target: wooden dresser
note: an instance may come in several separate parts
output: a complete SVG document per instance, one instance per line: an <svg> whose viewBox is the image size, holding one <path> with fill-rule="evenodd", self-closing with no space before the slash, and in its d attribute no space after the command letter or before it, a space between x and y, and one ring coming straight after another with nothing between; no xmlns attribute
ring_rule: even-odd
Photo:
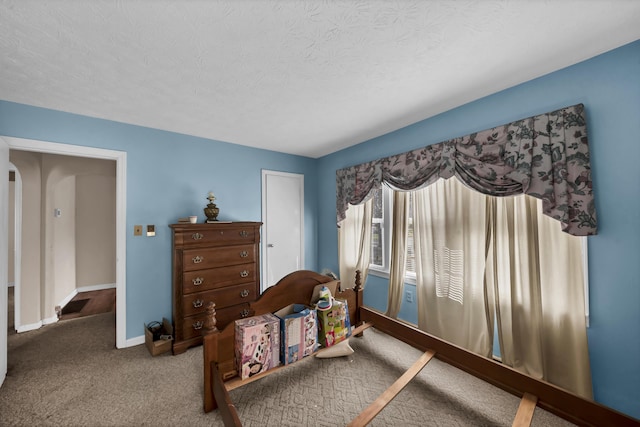
<svg viewBox="0 0 640 427"><path fill-rule="evenodd" d="M202 343L201 331L203 327L208 303L212 301L216 304L217 326L220 330L233 320L249 316L248 304L256 299L260 292L259 269L260 222L221 222L210 224L172 224L173 237L172 252L173 290L173 323L174 331L173 354L180 354L190 347Z"/></svg>

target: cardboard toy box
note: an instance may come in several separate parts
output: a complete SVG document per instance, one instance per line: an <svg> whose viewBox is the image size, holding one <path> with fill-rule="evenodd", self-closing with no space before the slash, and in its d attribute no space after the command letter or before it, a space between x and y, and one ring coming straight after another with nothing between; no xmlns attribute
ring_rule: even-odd
<svg viewBox="0 0 640 427"><path fill-rule="evenodd" d="M280 320L274 315L270 313L267 314L241 319L235 321L235 351L237 367L240 377L244 379L275 367L279 366L280 346Z"/></svg>
<svg viewBox="0 0 640 427"><path fill-rule="evenodd" d="M327 310L317 310L318 324L318 336L320 345L326 348L338 343L348 338L351 334L350 322L348 306L346 300L333 300L331 308Z"/></svg>
<svg viewBox="0 0 640 427"><path fill-rule="evenodd" d="M314 353L318 347L318 338L317 317L316 310L303 304L292 304L274 313L280 320L281 339L280 354L280 360L283 365L290 364Z"/></svg>
<svg viewBox="0 0 640 427"><path fill-rule="evenodd" d="M173 335L173 328L170 322L165 318L163 318L162 332L159 334L160 338L154 341L154 333L149 329L147 324L144 324L145 336L145 344L152 356L156 356L171 350L172 349Z"/></svg>

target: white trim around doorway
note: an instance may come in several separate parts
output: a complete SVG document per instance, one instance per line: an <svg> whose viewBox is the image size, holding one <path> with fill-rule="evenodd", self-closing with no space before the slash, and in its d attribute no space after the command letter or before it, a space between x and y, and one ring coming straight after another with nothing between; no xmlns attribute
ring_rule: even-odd
<svg viewBox="0 0 640 427"><path fill-rule="evenodd" d="M14 326L17 332L23 332L23 327L21 323L21 295L20 291L21 275L21 269L15 267L19 265L19 259L21 252L22 240L15 237L21 235L22 229L22 179L19 170L9 161L9 170L15 172L14 198L14 284Z"/></svg>
<svg viewBox="0 0 640 427"><path fill-rule="evenodd" d="M4 136L2 137L8 144L10 149L80 157L110 160L116 161L116 348L124 348L134 344L126 340L126 194L127 156L126 152L82 146ZM16 254L17 259L21 254Z"/></svg>

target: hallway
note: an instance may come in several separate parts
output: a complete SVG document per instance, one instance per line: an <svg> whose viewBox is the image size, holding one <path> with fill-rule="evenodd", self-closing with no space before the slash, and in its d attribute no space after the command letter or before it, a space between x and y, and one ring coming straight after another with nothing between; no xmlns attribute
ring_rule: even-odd
<svg viewBox="0 0 640 427"><path fill-rule="evenodd" d="M62 312L59 316L59 321L61 321L104 313L111 312L115 312L116 302L116 288L111 288L102 290L83 292L78 293L62 310ZM8 287L8 335L16 334L15 327L14 316L15 310L14 306L15 302L14 287ZM78 310L73 310L67 313L64 309L75 303L87 300Z"/></svg>

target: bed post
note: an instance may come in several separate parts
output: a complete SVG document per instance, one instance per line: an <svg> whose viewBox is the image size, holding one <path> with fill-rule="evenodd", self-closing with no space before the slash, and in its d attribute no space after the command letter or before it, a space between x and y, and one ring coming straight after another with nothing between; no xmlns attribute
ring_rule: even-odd
<svg viewBox="0 0 640 427"><path fill-rule="evenodd" d="M207 335L214 332L217 332L218 330L216 326L217 323L215 307L215 302L209 302L206 311L207 313L204 324L204 334Z"/></svg>
<svg viewBox="0 0 640 427"><path fill-rule="evenodd" d="M207 412L217 408L218 406L213 393L212 363L216 363L218 359L218 339L219 331L216 326L217 321L216 317L215 302L210 302L207 307L207 311L203 331L204 378L204 411Z"/></svg>
<svg viewBox="0 0 640 427"><path fill-rule="evenodd" d="M356 301L355 322L353 326L355 327L359 326L363 323L361 319L360 310L363 304L363 293L362 284L361 271L356 269L355 276L355 284L353 289L355 294ZM361 337L363 333L355 335Z"/></svg>

